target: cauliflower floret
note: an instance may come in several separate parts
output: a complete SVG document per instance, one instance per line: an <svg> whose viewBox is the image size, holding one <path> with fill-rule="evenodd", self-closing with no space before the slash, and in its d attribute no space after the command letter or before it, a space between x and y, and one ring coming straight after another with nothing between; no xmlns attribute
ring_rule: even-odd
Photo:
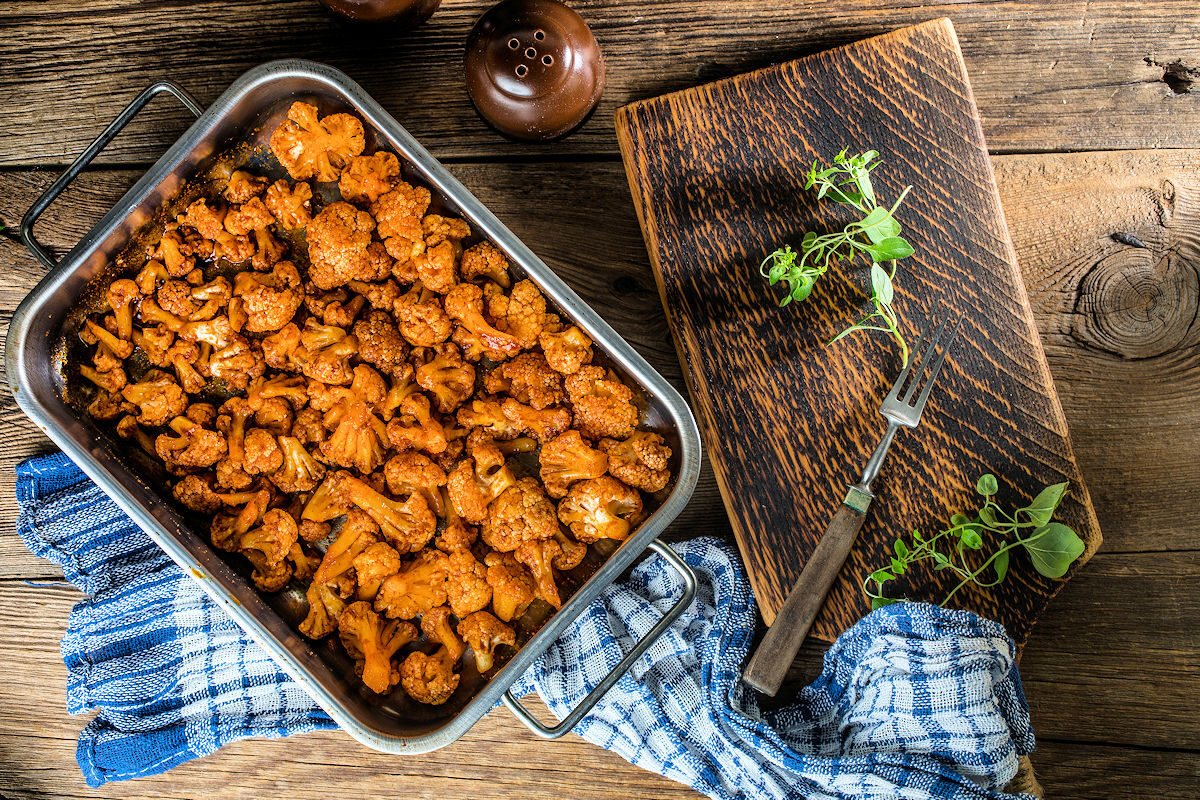
<svg viewBox="0 0 1200 800"><path fill-rule="evenodd" d="M90 416L100 421L112 421L125 414L129 407L118 394L107 391L99 388L87 407L87 411ZM136 426L136 421L132 424Z"/></svg>
<svg viewBox="0 0 1200 800"><path fill-rule="evenodd" d="M463 360L458 350L452 345L444 344L433 347L430 359L415 369L415 381L436 399L439 412L450 413L473 393L475 386L475 368Z"/></svg>
<svg viewBox="0 0 1200 800"><path fill-rule="evenodd" d="M515 355L522 349L520 341L512 335L499 330L491 325L483 316L483 291L478 285L467 283L461 283L455 285L447 294L444 301L445 313L460 325L465 335L456 336L455 341L461 344L476 345L482 349L482 353L493 360L500 361Z"/></svg>
<svg viewBox="0 0 1200 800"><path fill-rule="evenodd" d="M503 320L498 320L498 326L518 340L522 348L530 348L537 344L545 323L547 306L544 296L532 281L525 279L516 283L510 292Z"/></svg>
<svg viewBox="0 0 1200 800"><path fill-rule="evenodd" d="M327 522L347 513L352 505L349 499L349 484L353 477L348 471L339 470L327 476L307 501L301 515L302 519L320 522Z"/></svg>
<svg viewBox="0 0 1200 800"><path fill-rule="evenodd" d="M90 344L101 344L118 359L128 358L133 352L134 343L119 339L113 332L89 319L84 324L84 330L81 334L81 339Z"/></svg>
<svg viewBox="0 0 1200 800"><path fill-rule="evenodd" d="M440 550L449 554L457 551L470 549L478 539L478 531L457 515L452 503L446 505L448 519L444 529L437 536L435 540L435 546Z"/></svg>
<svg viewBox="0 0 1200 800"><path fill-rule="evenodd" d="M510 361L500 364L485 377L484 388L494 394L506 394L535 409L541 410L563 402L566 398L561 374L551 368L542 353L529 352L520 354Z"/></svg>
<svg viewBox="0 0 1200 800"><path fill-rule="evenodd" d="M311 639L320 639L334 632L337 628L339 619L347 604L338 594L334 585L313 581L306 593L309 609L306 617L299 625L300 633Z"/></svg>
<svg viewBox="0 0 1200 800"><path fill-rule="evenodd" d="M571 326L562 331L555 333L544 330L539 336L538 340L551 367L564 375L571 375L592 361L592 341L578 326Z"/></svg>
<svg viewBox="0 0 1200 800"><path fill-rule="evenodd" d="M231 174L223 194L226 200L232 203L242 204L262 194L268 183L268 179L253 174L243 170L235 170Z"/></svg>
<svg viewBox="0 0 1200 800"><path fill-rule="evenodd" d="M287 557L292 566L293 575L297 581L310 582L320 563L320 556L313 556L299 541L292 545ZM303 538L302 532L299 538Z"/></svg>
<svg viewBox="0 0 1200 800"><path fill-rule="evenodd" d="M370 308L391 312L395 302L402 294L400 286L394 279L389 278L379 282L351 281L347 286L353 291L365 299Z"/></svg>
<svg viewBox="0 0 1200 800"><path fill-rule="evenodd" d="M254 250L251 260L252 267L256 270L267 271L287 255L288 247L271 233L266 227L252 231L251 236L253 240Z"/></svg>
<svg viewBox="0 0 1200 800"><path fill-rule="evenodd" d="M492 597L492 589L487 580L487 569L467 548L449 553L447 563L448 576L447 591L448 602L455 615L461 617L485 608L490 604Z"/></svg>
<svg viewBox="0 0 1200 800"><path fill-rule="evenodd" d="M267 403L275 398L285 400L293 409L301 409L308 401L308 397L305 380L297 376L284 376L280 375L268 379L256 378L249 387L245 398L250 410L257 412L264 408Z"/></svg>
<svg viewBox="0 0 1200 800"><path fill-rule="evenodd" d="M343 385L352 383L354 375L349 362L358 350L358 340L352 335L348 335L343 328L318 324L311 318L306 321L300 335L300 344L291 355L293 361L299 363L304 374L314 380L333 385ZM290 344L290 337L280 344L281 348Z"/></svg>
<svg viewBox="0 0 1200 800"><path fill-rule="evenodd" d="M280 509L273 509L265 513L259 526L239 536L237 540L237 550L255 565L251 577L258 588L267 591L277 591L285 586L292 574L291 564L285 560L298 539L298 526L290 514Z"/></svg>
<svg viewBox="0 0 1200 800"><path fill-rule="evenodd" d="M192 474L184 477L177 482L172 489L172 494L181 505L190 510L208 514L212 514L230 505L243 505L255 497L256 492L229 494L217 493L214 489L210 478Z"/></svg>
<svg viewBox="0 0 1200 800"><path fill-rule="evenodd" d="M350 202L368 205L376 202L381 195L393 189L399 181L400 165L396 155L386 151L379 151L369 156L361 155L351 159L347 168L343 171L339 180L339 189L344 199Z"/></svg>
<svg viewBox="0 0 1200 800"><path fill-rule="evenodd" d="M591 448L576 430L570 430L543 444L540 455L540 476L549 495L554 498L562 498L573 483L581 480L597 478L605 474L610 460L605 453Z"/></svg>
<svg viewBox="0 0 1200 800"><path fill-rule="evenodd" d="M431 510L438 516L443 516L445 512L441 488L447 481L447 476L444 470L427 457L417 452L403 452L386 461L384 472L388 491L394 495L407 495L418 493L424 497Z"/></svg>
<svg viewBox="0 0 1200 800"><path fill-rule="evenodd" d="M294 412L292 406L286 399L279 397L272 397L261 400L255 412L255 423L261 428L277 436L285 436L289 434L294 420Z"/></svg>
<svg viewBox="0 0 1200 800"><path fill-rule="evenodd" d="M523 478L507 489L490 505L481 533L483 541L495 550L511 552L524 542L552 538L558 529L554 507L543 491L538 481L532 478Z"/></svg>
<svg viewBox="0 0 1200 800"><path fill-rule="evenodd" d="M277 331L261 340L261 346L266 364L273 369L295 372L300 371L302 367L299 355L307 355L307 351L302 351L301 338L301 329L293 322L288 322Z"/></svg>
<svg viewBox="0 0 1200 800"><path fill-rule="evenodd" d="M431 609L422 616L420 625L422 633L427 637L429 641L438 643L455 663L461 658L465 650L465 645L455 632L451 619L451 613L449 608L444 606Z"/></svg>
<svg viewBox="0 0 1200 800"><path fill-rule="evenodd" d="M214 379L221 380L231 391L244 391L251 381L264 375L266 365L260 351L256 350L254 345L243 337L237 335L225 346L214 351L209 358L208 371Z"/></svg>
<svg viewBox="0 0 1200 800"><path fill-rule="evenodd" d="M313 583L329 583L342 578L353 567L357 557L378 541L379 529L367 514L352 508L347 514L341 529L333 543L327 549L313 578Z"/></svg>
<svg viewBox="0 0 1200 800"><path fill-rule="evenodd" d="M280 436L277 441L282 454L282 465L268 475L271 482L284 492L293 493L309 491L318 485L325 474L325 467L314 459L297 438L290 436Z"/></svg>
<svg viewBox="0 0 1200 800"><path fill-rule="evenodd" d="M255 197L241 205L229 209L224 218L223 223L227 232L236 235L247 235L257 230L265 229L274 222L273 216L268 209L262 199Z"/></svg>
<svg viewBox="0 0 1200 800"><path fill-rule="evenodd" d="M535 595L555 608L561 608L562 603L554 576L553 561L562 556L562 549L556 537L537 541L524 541L513 552L514 558L528 568L535 581Z"/></svg>
<svg viewBox="0 0 1200 800"><path fill-rule="evenodd" d="M639 493L609 475L575 483L558 505L558 519L568 526L576 539L584 543L592 543L601 539L624 540L641 516L643 505Z"/></svg>
<svg viewBox="0 0 1200 800"><path fill-rule="evenodd" d="M183 414L188 404L188 397L171 376L165 373L152 370L146 374L143 380L137 383L127 385L119 390L124 399L138 408L137 420L140 424L152 427L165 425L173 418Z"/></svg>
<svg viewBox="0 0 1200 800"><path fill-rule="evenodd" d="M422 230L427 248L433 248L445 242L451 242L456 244L462 240L469 237L471 233L469 225L461 219L434 214L428 214L422 220Z"/></svg>
<svg viewBox="0 0 1200 800"><path fill-rule="evenodd" d="M108 306L113 313L116 326L115 332L120 339L128 341L132 338L132 327L135 308L142 296L136 283L129 279L118 279L108 286L105 297Z"/></svg>
<svg viewBox="0 0 1200 800"><path fill-rule="evenodd" d="M564 382L567 393L574 410L575 427L585 436L595 439L607 437L621 439L629 437L638 421L638 410L633 401L633 392L612 373L599 367L588 366L581 368L566 378Z"/></svg>
<svg viewBox="0 0 1200 800"><path fill-rule="evenodd" d="M364 684L373 691L380 694L387 692L400 681L400 671L391 659L402 647L418 639L417 628L410 623L394 620L386 621L379 616L367 602L360 601L351 604L345 608L338 621L339 637L348 654L356 660L359 673Z"/></svg>
<svg viewBox="0 0 1200 800"><path fill-rule="evenodd" d="M445 294L457 283L456 264L458 252L457 242L447 240L435 246L427 246L426 250L413 258L412 265L418 280L428 289L439 294Z"/></svg>
<svg viewBox="0 0 1200 800"><path fill-rule="evenodd" d="M507 440L514 439L522 433L522 428L504 414L502 402L494 399L473 399L458 410L456 417L459 424L467 428L483 430L489 436L496 439Z"/></svg>
<svg viewBox="0 0 1200 800"><path fill-rule="evenodd" d="M178 436L173 436L167 433L161 434L155 439L155 450L161 460L170 468L197 468L210 467L226 455L227 448L226 441L218 432L204 429L201 425L181 415L171 420L168 425Z"/></svg>
<svg viewBox="0 0 1200 800"><path fill-rule="evenodd" d="M497 617L505 622L509 622L525 613L535 596L535 584L533 578L511 553L491 552L484 558L487 566L487 579L493 590L492 608Z"/></svg>
<svg viewBox="0 0 1200 800"><path fill-rule="evenodd" d="M294 230L306 227L311 219L311 204L312 192L308 182L298 182L291 186L287 180L279 179L266 190L265 204L280 227L286 230Z"/></svg>
<svg viewBox="0 0 1200 800"><path fill-rule="evenodd" d="M322 291L312 284L307 284L303 304L316 319L325 325L346 328L350 327L366 304L365 298L351 292L347 285L327 291Z"/></svg>
<svg viewBox="0 0 1200 800"><path fill-rule="evenodd" d="M400 571L401 563L399 554L387 542L376 542L368 547L353 559L357 582L357 596L359 600L373 601L377 594L384 580Z"/></svg>
<svg viewBox="0 0 1200 800"><path fill-rule="evenodd" d="M452 323L437 295L428 290L418 282L405 294L396 299L393 306L393 312L400 333L411 345L421 347L431 347L447 340L451 336Z"/></svg>
<svg viewBox="0 0 1200 800"><path fill-rule="evenodd" d="M373 365L386 374L395 375L401 371L409 352L409 348L388 312L373 309L353 325L353 334L359 342L359 358Z"/></svg>
<svg viewBox="0 0 1200 800"><path fill-rule="evenodd" d="M514 630L486 611L478 611L462 619L457 628L458 633L473 652L476 666L480 673L485 673L492 669L494 662L494 652L499 645L516 646L516 639Z"/></svg>
<svg viewBox="0 0 1200 800"><path fill-rule="evenodd" d="M524 405L512 398L506 398L501 405L502 414L518 431L532 435L539 442L545 442L566 430L571 425L571 414L564 408L548 408L540 411Z"/></svg>
<svg viewBox="0 0 1200 800"><path fill-rule="evenodd" d="M325 207L307 226L307 239L311 266L308 277L317 287L326 290L345 285L351 280L383 280L391 267L379 274L381 262L377 255L369 252L375 223L369 214L345 202L335 202Z"/></svg>
<svg viewBox="0 0 1200 800"><path fill-rule="evenodd" d="M256 333L277 331L289 323L301 305L302 299L301 277L295 265L289 261L280 261L274 265L269 273L243 272L236 275L233 294L241 299L246 319L246 330Z"/></svg>
<svg viewBox="0 0 1200 800"><path fill-rule="evenodd" d="M283 453L274 435L264 430L255 428L248 431L245 435L243 445L243 470L252 475L272 473L282 468L284 458Z"/></svg>
<svg viewBox="0 0 1200 800"><path fill-rule="evenodd" d="M264 489L254 492L217 496L226 500L236 498L238 502L227 502L227 511L214 516L210 524L210 540L216 548L229 552L236 552L240 537L257 525L262 520L271 499L270 493Z"/></svg>
<svg viewBox="0 0 1200 800"><path fill-rule="evenodd" d="M516 484L516 478L506 465L504 456L493 441L480 433L473 432L468 438L467 446L470 456L458 463L448 477L446 489L455 514L474 524L486 521L489 504Z"/></svg>
<svg viewBox="0 0 1200 800"><path fill-rule="evenodd" d="M436 550L425 550L397 573L385 579L375 599L375 608L390 618L411 619L447 602L448 556Z"/></svg>
<svg viewBox="0 0 1200 800"><path fill-rule="evenodd" d="M411 450L419 450L434 456L445 453L449 445L446 431L442 424L433 418L428 398L420 394L413 394L402 401L397 409L398 413L387 425L388 439L395 448L402 451Z"/></svg>
<svg viewBox="0 0 1200 800"><path fill-rule="evenodd" d="M318 109L310 104L298 101L289 108L286 119L275 129L270 138L270 149L294 180L316 179L321 182L336 181L352 157L361 154L366 146L362 122L352 114L338 113L318 118Z"/></svg>
<svg viewBox="0 0 1200 800"><path fill-rule="evenodd" d="M86 364L79 367L80 375L97 386L100 390L111 393L123 392L127 387L127 377L123 369L119 367L104 371L100 371Z"/></svg>
<svg viewBox="0 0 1200 800"><path fill-rule="evenodd" d="M402 502L388 498L363 481L347 474L339 479L340 486L334 490L349 503L366 512L379 527L384 538L401 553L410 553L420 551L432 538L436 528L436 518L421 494L415 492ZM314 518L305 507L305 515L309 518Z"/></svg>
<svg viewBox="0 0 1200 800"><path fill-rule="evenodd" d="M429 190L423 187L416 187L401 181L394 189L381 195L372 203L370 211L378 223L378 235L383 241L389 255L396 260L394 269L398 271L397 278L406 283L415 281L415 273L409 269L410 260L424 249L424 240L421 220L429 206L431 198Z"/></svg>
<svg viewBox="0 0 1200 800"><path fill-rule="evenodd" d="M668 465L672 452L660 435L650 432L636 431L625 440L603 439L599 442L599 449L608 454L608 473L628 485L650 493L658 492L665 488L670 478Z"/></svg>
<svg viewBox="0 0 1200 800"><path fill-rule="evenodd" d="M351 387L336 390L339 401L324 414L324 426L333 433L320 444L320 452L332 463L345 467L353 467L363 474L369 474L384 462L388 432L385 425L373 408L383 401L388 388L379 374L364 364L354 367Z"/></svg>
<svg viewBox="0 0 1200 800"><path fill-rule="evenodd" d="M421 704L440 705L448 701L458 686L461 677L453 671L455 662L443 647L430 656L418 650L409 654L401 666L401 684L410 697Z"/></svg>
<svg viewBox="0 0 1200 800"><path fill-rule="evenodd" d="M510 286L510 279L508 271L509 263L504 254L491 243L485 241L477 244L465 250L461 256L460 273L464 281L477 282L481 278L487 278L504 288Z"/></svg>

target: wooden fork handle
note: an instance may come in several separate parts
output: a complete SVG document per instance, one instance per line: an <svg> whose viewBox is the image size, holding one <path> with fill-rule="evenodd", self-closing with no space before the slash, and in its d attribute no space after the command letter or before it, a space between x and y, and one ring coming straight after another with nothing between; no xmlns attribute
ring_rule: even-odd
<svg viewBox="0 0 1200 800"><path fill-rule="evenodd" d="M752 656L742 674L743 681L760 692L772 696L776 694L808 633L858 536L871 496L857 489L853 489L835 514L761 643Z"/></svg>

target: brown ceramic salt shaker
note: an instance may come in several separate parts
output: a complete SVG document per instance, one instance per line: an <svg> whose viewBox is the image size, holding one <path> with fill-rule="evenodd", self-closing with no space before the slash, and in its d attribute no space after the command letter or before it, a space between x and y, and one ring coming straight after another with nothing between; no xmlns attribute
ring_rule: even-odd
<svg viewBox="0 0 1200 800"><path fill-rule="evenodd" d="M439 7L441 0L319 0L323 5L338 14L355 21L372 22L387 22L403 28L415 28L425 22Z"/></svg>
<svg viewBox="0 0 1200 800"><path fill-rule="evenodd" d="M597 41L581 15L556 0L504 0L480 17L468 38L464 65L469 95L481 116L501 133L519 140L545 141L561 137L578 127L596 107L605 86L605 65Z"/></svg>

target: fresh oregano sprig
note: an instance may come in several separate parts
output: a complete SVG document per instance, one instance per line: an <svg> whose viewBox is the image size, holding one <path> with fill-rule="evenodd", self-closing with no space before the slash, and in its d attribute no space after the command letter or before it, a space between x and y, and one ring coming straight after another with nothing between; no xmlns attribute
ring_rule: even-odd
<svg viewBox="0 0 1200 800"><path fill-rule="evenodd" d="M908 362L908 346L899 328L899 319L893 307L896 262L913 254L913 247L902 237L895 213L912 187L907 187L890 206L880 205L869 174L880 164L878 151L872 150L850 156L843 149L828 166L814 161L806 175L805 190L815 190L818 199L829 199L861 214L861 219L851 222L839 231L823 234L809 231L802 237L799 253L786 245L767 256L760 264L760 272L774 285L783 282L789 291L779 302L780 307L809 298L817 281L835 262L848 261L865 254L871 258L871 311L833 338L830 344L856 331L876 331L890 335L901 348L903 364Z"/></svg>
<svg viewBox="0 0 1200 800"><path fill-rule="evenodd" d="M972 516L957 513L950 518L949 527L928 538L915 529L910 541L895 539L890 564L869 574L861 586L874 609L899 601L886 595L886 584L905 574L917 563L931 560L936 571L951 570L960 580L940 602L944 605L969 583L986 589L1000 584L1007 576L1013 550L1024 550L1038 573L1051 578L1061 578L1085 550L1085 545L1073 529L1052 519L1066 492L1067 484L1061 483L1046 487L1027 505L1006 513L996 500L1000 485L994 475L984 474L976 483L975 490L984 500Z"/></svg>

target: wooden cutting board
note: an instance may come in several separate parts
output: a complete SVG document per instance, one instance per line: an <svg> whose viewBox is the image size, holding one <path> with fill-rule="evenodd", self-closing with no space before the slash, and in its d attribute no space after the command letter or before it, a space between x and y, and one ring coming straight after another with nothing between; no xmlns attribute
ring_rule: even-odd
<svg viewBox="0 0 1200 800"><path fill-rule="evenodd" d="M1000 477L1003 499L1024 504L1046 484L1071 482L1058 518L1072 526L1088 545L1081 565L1101 543L1100 529L1078 467L1015 259L957 38L950 20L940 19L756 72L625 106L617 111L616 127L637 212L715 473L764 619L769 625L823 531L885 427L877 410L901 364L889 340L858 335L830 346L824 344L867 307L867 267L837 267L824 276L808 301L778 309L779 292L757 273L762 258L785 242L797 247L804 231L838 229L850 219L803 188L805 170L815 158L827 162L842 149L880 151L883 164L873 173L877 194L891 200L909 183L913 190L897 215L917 253L900 264L896 304L912 341L928 316L965 315L960 339L917 430L901 432L875 487L877 496L860 537L812 632L829 641L870 609L859 587L866 574L887 564L893 539L916 528L933 533L955 512L972 510L976 477L988 471ZM1023 644L1037 616L1063 583L1039 576L1023 553L1014 556L1007 580L998 589L962 591L954 602L1000 621ZM908 587L911 598L940 600L949 588L944 571Z"/></svg>

